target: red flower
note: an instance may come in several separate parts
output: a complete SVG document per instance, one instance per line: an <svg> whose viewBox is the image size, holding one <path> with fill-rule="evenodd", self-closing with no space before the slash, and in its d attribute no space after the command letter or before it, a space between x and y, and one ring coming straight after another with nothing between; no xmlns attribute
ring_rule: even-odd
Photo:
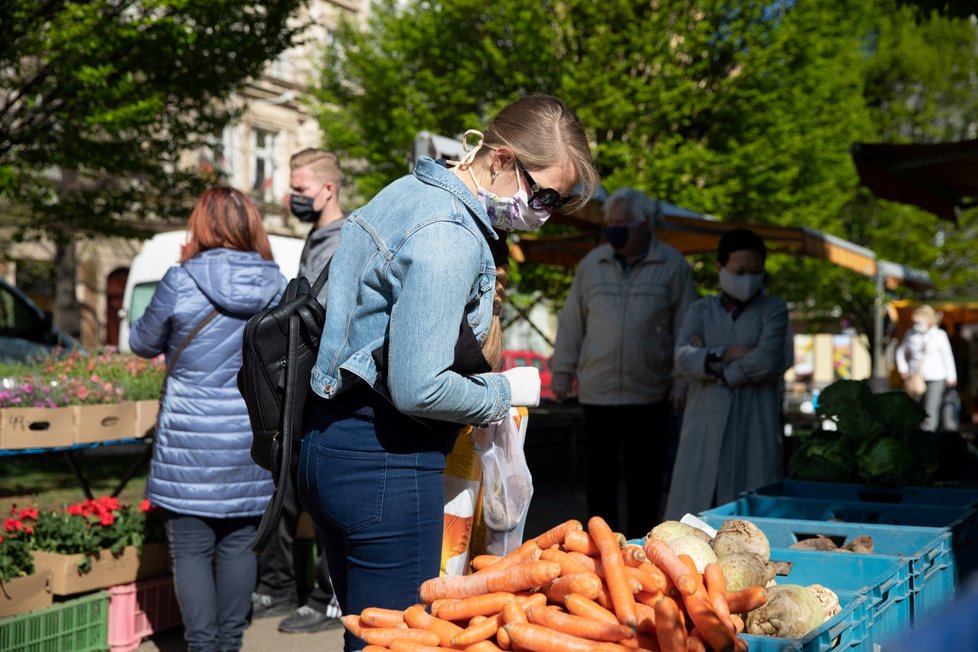
<svg viewBox="0 0 978 652"><path fill-rule="evenodd" d="M139 507L140 511L144 512L148 512L152 509L152 505L149 499L144 498L140 503Z"/></svg>
<svg viewBox="0 0 978 652"><path fill-rule="evenodd" d="M19 518L24 519L29 519L37 521L38 517L38 510L35 506L30 508L25 508L21 509L19 514Z"/></svg>
<svg viewBox="0 0 978 652"><path fill-rule="evenodd" d="M20 520L16 519L9 518L4 520L4 529L9 532L22 531L23 529L23 524Z"/></svg>
<svg viewBox="0 0 978 652"><path fill-rule="evenodd" d="M103 496L98 499L98 504L108 509L113 510L118 510L120 507L120 503L118 499L114 497L108 496Z"/></svg>
<svg viewBox="0 0 978 652"><path fill-rule="evenodd" d="M105 512L101 514L100 519L101 525L106 526L112 525L115 521L115 516L110 512Z"/></svg>

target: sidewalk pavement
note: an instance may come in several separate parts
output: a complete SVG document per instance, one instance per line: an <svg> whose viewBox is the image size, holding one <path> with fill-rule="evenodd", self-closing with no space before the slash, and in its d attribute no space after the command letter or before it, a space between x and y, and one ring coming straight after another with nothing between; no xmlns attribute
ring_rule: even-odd
<svg viewBox="0 0 978 652"><path fill-rule="evenodd" d="M245 632L242 652L266 652L280 650L291 652L343 652L343 629L339 628L310 634L288 634L279 632L277 628L282 617L256 619ZM571 518L586 520L586 505L583 487L577 486L535 488L524 530L524 539L535 536L560 523ZM177 628L163 632L143 641L136 652L183 652L185 648L182 636L182 629Z"/></svg>

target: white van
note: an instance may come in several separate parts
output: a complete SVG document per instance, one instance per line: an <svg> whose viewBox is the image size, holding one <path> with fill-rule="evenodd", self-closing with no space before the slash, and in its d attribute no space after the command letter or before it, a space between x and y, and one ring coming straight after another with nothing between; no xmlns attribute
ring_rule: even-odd
<svg viewBox="0 0 978 652"><path fill-rule="evenodd" d="M181 248L188 240L188 233L185 229L157 234L144 242L139 254L134 257L128 274L120 317L118 350L125 352L129 351L129 331L132 324L142 315L154 293L157 285L170 267L178 264ZM273 256L285 277L290 280L298 275L299 260L305 241L304 239L277 235L269 235Z"/></svg>

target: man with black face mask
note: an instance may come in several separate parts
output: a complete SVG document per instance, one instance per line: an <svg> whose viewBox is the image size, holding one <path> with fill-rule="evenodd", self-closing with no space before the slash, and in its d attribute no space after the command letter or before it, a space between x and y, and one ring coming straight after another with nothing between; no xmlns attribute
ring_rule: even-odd
<svg viewBox="0 0 978 652"><path fill-rule="evenodd" d="M681 410L685 395L685 381L673 378L673 347L688 306L697 296L691 268L678 250L655 239L653 230L658 213L658 203L636 189L626 188L613 193L602 207L608 244L595 247L579 264L568 297L561 312L551 368L553 393L562 401L570 391L574 374L577 378L579 401L583 408L587 466L586 481L588 516L601 515L614 529L632 537L644 536L659 520L660 484L666 471L666 456L674 413ZM623 449L627 520L619 526L618 509L619 459Z"/></svg>
<svg viewBox="0 0 978 652"><path fill-rule="evenodd" d="M313 225L300 258L299 273L313 283L338 246L345 215L340 207L339 194L342 176L337 155L330 152L314 148L307 148L293 155L290 162L291 173L289 206L291 213L301 221Z"/></svg>
<svg viewBox="0 0 978 652"><path fill-rule="evenodd" d="M293 550L300 515L303 511L295 491L296 484L294 478L285 499L277 531L259 557L259 575L256 589L252 596L252 618L279 616L294 612L279 624L279 630L287 633L316 632L341 626L339 606L332 589L322 545L318 545L315 573L316 585L300 607ZM342 178L337 155L320 149L307 148L293 155L290 162L291 169L289 206L291 213L301 221L313 224L300 258L299 273L312 284L337 249L345 216L339 205L339 189ZM325 286L319 297L321 302L325 297Z"/></svg>

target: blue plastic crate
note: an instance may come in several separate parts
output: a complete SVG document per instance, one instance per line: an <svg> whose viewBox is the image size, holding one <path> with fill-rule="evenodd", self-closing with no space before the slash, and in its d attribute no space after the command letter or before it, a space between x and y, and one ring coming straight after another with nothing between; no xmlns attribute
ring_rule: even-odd
<svg viewBox="0 0 978 652"><path fill-rule="evenodd" d="M914 627L925 617L949 603L953 599L955 585L954 566L950 532L942 528L930 528L781 519L751 518L750 520L762 530L773 548L787 548L801 540L818 535L828 536L840 545L860 535L870 535L874 542L874 555L901 561L907 565L910 579L911 607L911 622ZM701 515L702 519L712 527L719 528L727 517ZM826 552L819 554L836 555L848 553ZM830 563L834 561L834 556L825 560Z"/></svg>
<svg viewBox="0 0 978 652"><path fill-rule="evenodd" d="M904 635L911 629L911 607L908 569L906 564L888 557L867 555L841 554L832 558L832 563L827 563L825 554L819 552L772 548L770 560L792 564L787 575L778 575L775 579L778 584L796 584L803 585L820 584L838 593L857 593L867 598L868 618L868 642L879 645Z"/></svg>
<svg viewBox="0 0 978 652"><path fill-rule="evenodd" d="M782 480L750 491L745 493L752 494L787 497L841 500L859 502L869 502L911 505L930 505L948 507L978 507L978 489L943 487L919 487L905 486L893 487L871 486L862 484L788 480Z"/></svg>
<svg viewBox="0 0 978 652"><path fill-rule="evenodd" d="M750 518L755 517L817 521L837 521L856 523L944 528L951 532L956 578L965 578L978 567L978 510L966 507L948 507L929 505L906 505L838 500L769 496L750 494L701 513L707 515Z"/></svg>
<svg viewBox="0 0 978 652"><path fill-rule="evenodd" d="M801 639L792 639L744 634L739 635L748 643L750 652L841 652L872 649L867 639L869 626L868 599L860 594L839 592L841 611Z"/></svg>

